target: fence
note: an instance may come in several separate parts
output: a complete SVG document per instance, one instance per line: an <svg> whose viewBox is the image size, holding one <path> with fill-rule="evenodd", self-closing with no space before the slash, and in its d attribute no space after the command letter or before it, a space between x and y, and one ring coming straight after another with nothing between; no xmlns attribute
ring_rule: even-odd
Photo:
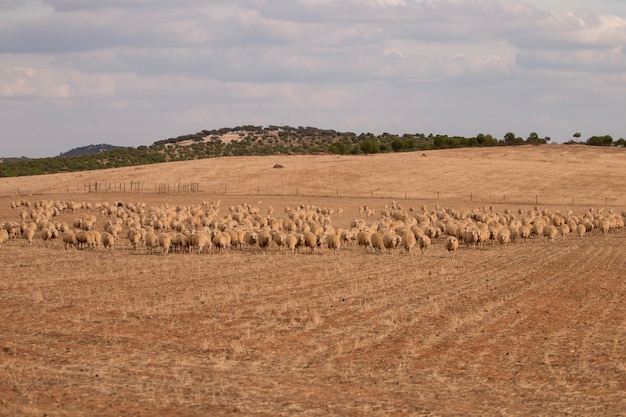
<svg viewBox="0 0 626 417"><path fill-rule="evenodd" d="M119 182L96 181L84 184L75 188L70 186L60 189L51 187L38 193L74 192L104 193L108 192L129 193L201 193L207 195L256 196L279 197L356 199L369 200L402 200L416 204L423 201L438 204L452 204L481 205L490 204L556 206L561 205L626 207L626 196L619 193L613 193L606 195L600 191L589 193L572 191L572 195L542 194L487 194L468 191L465 193L416 189L403 191L396 189L373 189L369 190L332 188L325 186L299 186L279 189L268 186L264 187L249 181L243 181L239 183L221 183L217 182L201 185L196 182L161 183L147 184L141 181Z"/></svg>

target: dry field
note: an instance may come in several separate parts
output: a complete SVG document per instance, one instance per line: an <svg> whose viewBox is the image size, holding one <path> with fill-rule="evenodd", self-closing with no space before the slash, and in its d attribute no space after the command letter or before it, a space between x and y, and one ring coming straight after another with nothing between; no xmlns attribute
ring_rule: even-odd
<svg viewBox="0 0 626 417"><path fill-rule="evenodd" d="M0 251L0 416L294 415L340 416L626 416L626 231L614 231L605 236L595 231L583 237L560 236L552 243L539 239L473 250L461 247L451 260L438 239L426 255L376 254L354 247L293 255L232 250L226 253L153 255L134 250L123 237L113 250L64 250L62 244L45 247L39 239L30 248L23 239L9 241ZM354 157L322 156L282 156L217 159L103 171L7 179L0 178L0 223L19 220L19 210L10 209L11 201L145 202L148 206L193 204L221 200L221 215L233 204L250 203L284 217L283 207L304 204L343 210L343 217L333 217L333 225L346 226L359 215L358 206L367 205L378 212L393 199L407 208L487 209L498 212L536 209L553 211L626 210L626 150L554 146L471 149ZM83 183L90 182L198 182L204 192L191 194L139 192L82 193ZM89 212L85 209L59 216L68 222Z"/></svg>

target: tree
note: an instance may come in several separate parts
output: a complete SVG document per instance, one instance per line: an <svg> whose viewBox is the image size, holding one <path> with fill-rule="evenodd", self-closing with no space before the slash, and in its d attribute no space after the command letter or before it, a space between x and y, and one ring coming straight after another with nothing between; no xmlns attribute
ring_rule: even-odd
<svg viewBox="0 0 626 417"><path fill-rule="evenodd" d="M368 154L372 154L379 153L380 149L378 144L375 140L369 139L365 140L360 143L360 149L363 153Z"/></svg>
<svg viewBox="0 0 626 417"><path fill-rule="evenodd" d="M579 132L575 132L573 135L574 138L579 139L581 137L581 133Z"/></svg>
<svg viewBox="0 0 626 417"><path fill-rule="evenodd" d="M596 146L612 146L613 142L612 136L608 135L604 135L606 136L593 136L591 137L586 141L587 145Z"/></svg>
<svg viewBox="0 0 626 417"><path fill-rule="evenodd" d="M529 135L529 136L526 141L526 143L531 144L536 146L540 144L540 139L537 133L535 132L531 132Z"/></svg>

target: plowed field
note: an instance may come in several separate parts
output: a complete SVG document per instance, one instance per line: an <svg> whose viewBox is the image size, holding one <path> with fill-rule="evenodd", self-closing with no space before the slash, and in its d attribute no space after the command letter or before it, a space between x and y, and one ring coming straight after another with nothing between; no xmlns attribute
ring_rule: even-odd
<svg viewBox="0 0 626 417"><path fill-rule="evenodd" d="M553 243L539 237L502 246L489 244L475 250L462 245L452 259L443 248L443 239L435 239L427 254L376 253L354 246L296 254L232 249L222 254L148 254L144 247L135 251L123 236L112 250L65 250L60 242L47 246L37 238L30 248L24 239L10 240L0 251L0 416L152 415L471 416L626 416L626 232L617 229L605 235L596 230L580 238L574 234L558 236ZM21 208L11 210L10 202L46 200L97 202L126 201L178 205L221 200L221 215L232 205L250 202L265 211L272 205L275 217L286 217L283 207L301 204L344 209L342 217L333 216L333 225L347 227L365 204L379 213L392 199L372 197L371 189L383 189L405 208L433 210L437 205L457 210L575 212L625 210L622 201L626 178L624 151L554 147L506 149L509 159L500 160L484 150L435 151L418 161L437 159L428 175L389 155L366 158L368 171L343 175L345 160L327 157L286 160L285 168L264 176L237 177L255 169L243 157L236 168L228 158L202 162L225 175L218 181L238 183L243 192L181 194L76 192L76 184L99 172L0 180L0 223L18 221ZM276 188L265 194L256 190L277 186L275 175L284 176L310 195L301 196ZM206 180L199 172L198 162L187 163L191 174L184 175L185 165L172 164L172 177ZM69 222L88 213L98 215L97 228L102 229L105 220L94 209L60 214L59 219ZM550 205L533 204L536 194L562 197L563 202ZM272 167L278 157L254 158L254 164ZM539 192L525 178L546 175ZM110 170L106 176L128 182L125 171ZM518 196L520 203L501 202L504 193ZM408 188L410 194L428 193L431 198L403 198ZM149 168L166 177L169 164ZM333 172L325 181L314 178L315 172ZM435 200L436 190L449 190L446 199ZM543 163L527 156L530 152L542 152ZM578 183L564 184L564 177L579 178ZM591 200L577 206L567 203L585 198ZM487 200L469 200L468 191ZM464 174L484 181L465 182ZM597 165L578 163L588 157ZM604 177L607 183L592 180Z"/></svg>

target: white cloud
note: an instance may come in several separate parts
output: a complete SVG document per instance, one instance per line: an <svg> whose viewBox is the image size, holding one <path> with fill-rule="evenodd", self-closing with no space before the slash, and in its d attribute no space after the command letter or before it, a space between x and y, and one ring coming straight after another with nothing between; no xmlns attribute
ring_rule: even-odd
<svg viewBox="0 0 626 417"><path fill-rule="evenodd" d="M624 108L626 16L611 11L615 4L607 0L594 2L592 10L557 6L557 1L477 0L460 1L444 0L297 0L282 3L254 0L204 2L200 0L112 0L100 3L72 0L11 1L0 4L11 13L0 17L0 94L9 110L0 108L0 121L10 135L30 135L23 118L37 117L46 127L84 139L81 129L98 129L129 145L148 144L167 135L232 124L271 124L318 125L325 128L396 132L421 131L471 135L481 131L498 135L514 129L542 132L556 138L570 125L589 119L590 129L602 110L603 126L611 125L615 135L619 135L621 116L607 121L615 106ZM79 109L85 123L68 127L63 121L68 108ZM137 121L153 120L150 129L128 126L134 113ZM576 108L573 103L585 103L586 109ZM68 149L61 142L58 152Z"/></svg>

